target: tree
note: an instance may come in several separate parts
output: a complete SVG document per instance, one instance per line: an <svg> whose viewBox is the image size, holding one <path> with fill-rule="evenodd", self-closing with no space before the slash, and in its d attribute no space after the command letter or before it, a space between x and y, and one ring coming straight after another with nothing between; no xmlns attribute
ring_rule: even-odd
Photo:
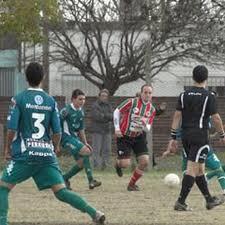
<svg viewBox="0 0 225 225"><path fill-rule="evenodd" d="M48 27L56 25L59 19L59 10L57 1L53 0L2 0L0 3L0 37L6 36L4 34L9 33L17 39L19 52L18 56L18 68L21 73L22 67L21 44L28 42L33 44L42 43L43 45L43 56L42 58L45 77L43 84L43 88L48 92L49 84L49 76L48 47Z"/></svg>
<svg viewBox="0 0 225 225"><path fill-rule="evenodd" d="M42 14L44 9L47 16L49 24L56 24L58 20L59 16L59 10L58 6L57 1L53 0L25 0L27 1L21 0L0 0L0 36L5 35L5 33L12 33L16 37L18 41L24 42L39 43L43 40L43 36L42 27L44 22Z"/></svg>
<svg viewBox="0 0 225 225"><path fill-rule="evenodd" d="M225 2L222 0L212 0L212 4L213 2L215 6L216 5L223 9L225 9Z"/></svg>
<svg viewBox="0 0 225 225"><path fill-rule="evenodd" d="M221 63L221 56L224 56L225 43L224 30L224 20L225 16L223 7L213 1L203 0L152 0L143 4L139 4L140 8L132 8L135 0L123 1L123 7L119 6L117 0L106 1L104 0L60 0L59 2L63 19L60 26L52 28L51 44L54 48L50 54L53 61L59 61L77 68L80 72L80 74L99 88L108 88L113 95L120 85L139 79L146 79L145 68L145 60L146 48L150 46L151 58L151 78L155 77L161 71L167 69L171 63L179 63L185 60L194 59L206 63ZM148 42L149 34L151 42Z"/></svg>

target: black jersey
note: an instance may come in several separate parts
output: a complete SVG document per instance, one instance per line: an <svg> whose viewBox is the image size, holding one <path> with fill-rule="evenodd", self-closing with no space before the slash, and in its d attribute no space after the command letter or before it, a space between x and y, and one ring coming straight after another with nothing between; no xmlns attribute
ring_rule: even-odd
<svg viewBox="0 0 225 225"><path fill-rule="evenodd" d="M193 87L193 88L184 92L180 94L178 101L178 103L176 109L182 112L182 129L197 128L204 129L208 129L209 127L209 122L210 116L216 113L217 113L217 107L214 93L211 92L202 87Z"/></svg>

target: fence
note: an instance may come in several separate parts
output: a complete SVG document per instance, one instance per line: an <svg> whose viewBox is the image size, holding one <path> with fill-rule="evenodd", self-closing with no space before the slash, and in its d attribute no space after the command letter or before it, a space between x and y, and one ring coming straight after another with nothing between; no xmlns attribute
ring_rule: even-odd
<svg viewBox="0 0 225 225"><path fill-rule="evenodd" d="M160 155L164 151L169 139L170 129L173 113L176 105L177 97L158 97L157 100L156 104L163 102L167 102L167 108L166 112L158 117L156 117L153 126L153 148L156 155ZM90 117L91 106L96 99L96 97L87 97L85 107L86 123L86 128L87 138L91 144L91 115ZM6 120L6 116L7 114L10 97L0 97L0 109L1 107L0 116L0 124L5 124ZM223 121L225 121L225 110L224 112L225 104L225 97L218 97L218 109L221 115ZM114 108L123 100L126 98L124 97L111 97L110 100ZM212 140L212 146L218 151L224 150L224 146L220 144L218 139ZM65 103L65 97L57 97L59 108L62 108ZM114 140L112 144L113 145L113 149L115 152L115 144ZM3 137L0 136L0 140L3 140ZM153 101L156 101L154 98Z"/></svg>

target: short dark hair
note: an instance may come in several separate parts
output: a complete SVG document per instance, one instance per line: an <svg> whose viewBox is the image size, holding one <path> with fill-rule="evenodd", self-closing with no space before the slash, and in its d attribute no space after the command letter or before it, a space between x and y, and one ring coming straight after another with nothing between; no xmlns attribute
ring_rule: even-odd
<svg viewBox="0 0 225 225"><path fill-rule="evenodd" d="M39 85L43 79L44 75L44 73L42 65L36 62L31 62L27 67L25 72L27 81L28 82L30 86L34 87Z"/></svg>
<svg viewBox="0 0 225 225"><path fill-rule="evenodd" d="M196 66L193 70L193 80L198 83L201 83L208 79L208 69L203 65L200 65Z"/></svg>
<svg viewBox="0 0 225 225"><path fill-rule="evenodd" d="M150 84L145 84L141 86L141 94L143 91L144 87L147 87L145 86L150 87L152 88L152 85Z"/></svg>
<svg viewBox="0 0 225 225"><path fill-rule="evenodd" d="M99 96L103 93L106 93L109 97L109 93L108 89L102 89L101 91L100 89Z"/></svg>
<svg viewBox="0 0 225 225"><path fill-rule="evenodd" d="M80 95L85 95L83 91L79 89L75 89L72 93L71 99L76 98Z"/></svg>

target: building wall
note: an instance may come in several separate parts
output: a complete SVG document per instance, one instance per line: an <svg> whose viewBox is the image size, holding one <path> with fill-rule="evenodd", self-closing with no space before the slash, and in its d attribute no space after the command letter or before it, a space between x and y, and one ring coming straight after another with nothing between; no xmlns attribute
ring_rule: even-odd
<svg viewBox="0 0 225 225"><path fill-rule="evenodd" d="M60 95L65 96L70 100L70 94L74 88L82 88L87 96L96 96L98 92L98 88L82 77L81 78L79 70L70 65L66 65L61 62L55 62L50 64L50 95ZM184 88L184 86L188 86L184 77L192 77L192 68L198 64L198 62L192 60L186 61L188 60L179 63L172 63L163 70L152 79L154 87L154 92L155 96L177 96ZM115 96L133 96L138 91L140 87L144 82L143 80L139 80L120 86L118 90L116 91ZM210 76L217 77L225 77L225 66L219 68L207 65L209 72ZM34 48L26 49L26 57L32 59L37 58L41 53L41 46L39 45ZM84 39L78 31L74 37L73 43L82 47ZM118 58L118 49L114 49L111 60L114 64ZM118 42L120 32L117 30L113 33L112 42ZM147 36L144 34L140 37L140 41L146 40ZM92 64L97 68L98 62ZM103 42L106 41L106 36L105 38L103 34ZM53 46L49 47L52 51L54 50ZM35 57L32 57L32 54L35 54Z"/></svg>
<svg viewBox="0 0 225 225"><path fill-rule="evenodd" d="M187 65L182 65L176 64L169 67L167 71L160 72L159 74L152 79L152 81L154 88L154 96L162 97L165 96L178 96L180 92L184 91L184 86L190 86L192 83L192 79L191 79L193 67L197 65L198 63L193 62ZM56 68L60 68L59 64L51 64L50 77L50 93L54 95L58 93L60 95L64 95L70 98L70 94L74 88L79 88L83 89L87 96L96 96L99 90L92 84L79 75L80 73L76 69L66 72L66 67L64 67L65 71L61 71ZM139 80L125 84L119 87L114 96L134 96L136 92L138 92L141 86L146 82L140 79ZM224 81L222 84L220 78L225 78L225 72L222 68L220 69L211 66L207 66L209 70L210 77L215 77L220 83L216 82L211 82L209 78L209 84L214 86L218 85L225 86ZM63 85L63 75L67 74L70 75L70 81Z"/></svg>
<svg viewBox="0 0 225 225"><path fill-rule="evenodd" d="M28 86L26 86L25 76L21 73L18 72L18 50L15 50L10 49L6 50L0 50L0 96L12 96L16 94Z"/></svg>
<svg viewBox="0 0 225 225"><path fill-rule="evenodd" d="M152 79L154 90L154 96L160 97L169 96L178 96L180 92L184 91L184 86L191 86L193 82L191 76L192 78L192 71L195 66L200 63L194 62L190 62L187 64L176 64L170 65L166 71L160 72L157 76ZM225 86L225 67L224 69L220 67L220 69L209 65L207 65L209 72L209 86ZM135 94L139 90L141 85L145 83L142 79L128 84L123 85L116 91L115 96L131 96ZM211 79L215 76L215 80Z"/></svg>
<svg viewBox="0 0 225 225"><path fill-rule="evenodd" d="M191 80L191 85L192 83L191 77L193 68L200 63L192 61L185 64L172 64L166 69L155 76L152 81L154 88L154 95L159 97L168 96L178 96L179 93L184 90L184 86L189 86ZM73 89L82 87L80 86L86 87L86 90L84 87L84 92L89 96L96 96L98 92L98 88L82 77L79 76L80 74L78 70L67 66L61 67L59 63L55 63L51 65L50 72L50 93L54 95L58 94L69 96L65 92L71 93L73 88L68 85L66 91L64 87L63 89L62 80L63 74L70 74L72 79L76 84ZM145 83L143 80L139 79L139 80L125 84L119 87L113 96L133 96L139 90L141 85ZM225 67L216 68L210 65L206 65L209 71L209 77L217 77L218 82L210 82L210 86L211 85L215 86L221 79L219 78L225 78ZM190 77L188 84L186 79L184 77ZM221 86L225 86L225 83L220 83ZM76 78L72 76L76 74ZM74 80L79 80L79 83ZM80 82L82 85L78 86Z"/></svg>

